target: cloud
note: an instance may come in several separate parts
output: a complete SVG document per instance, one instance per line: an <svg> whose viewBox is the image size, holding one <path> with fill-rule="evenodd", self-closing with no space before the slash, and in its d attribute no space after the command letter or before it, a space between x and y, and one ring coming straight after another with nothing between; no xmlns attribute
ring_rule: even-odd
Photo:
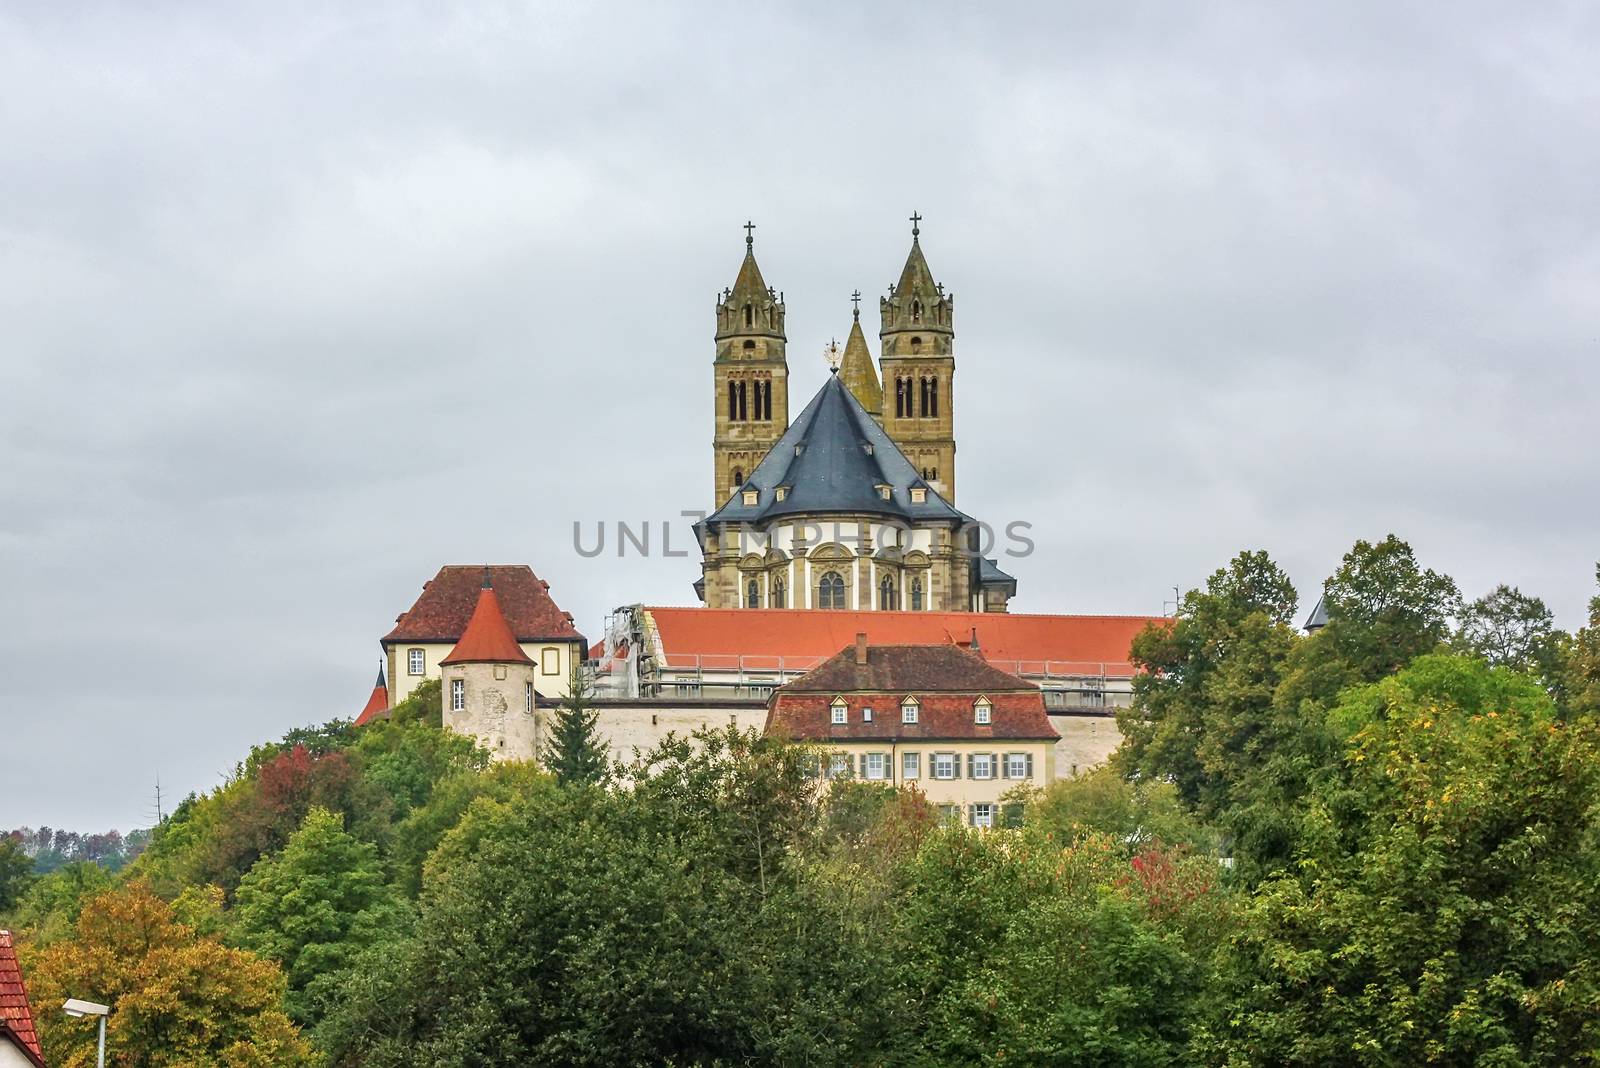
<svg viewBox="0 0 1600 1068"><path fill-rule="evenodd" d="M823 381L822 345L847 331L850 290L872 295L898 275L915 207L933 271L957 294L957 411L963 509L993 522L1032 521L1038 552L1014 563L1024 611L1150 612L1246 546L1271 549L1310 598L1352 540L1397 531L1472 594L1506 580L1547 598L1568 627L1580 621L1600 546L1600 463L1586 446L1600 401L1600 256L1591 180L1600 166L1596 15L1583 4L1514 11L1498 5L1349 5L1314 11L1270 5L814 5L781 9L670 3L435 11L419 5L366 14L295 5L265 11L37 8L0 15L0 322L0 575L11 610L0 633L8 751L33 754L0 784L0 807L19 822L126 827L143 820L157 772L168 790L205 789L257 740L360 708L381 635L441 562L529 561L589 633L620 603L689 601L694 561L577 556L572 522L663 521L708 503L712 300L737 269L743 220L754 217L763 272L787 297L795 410Z"/></svg>

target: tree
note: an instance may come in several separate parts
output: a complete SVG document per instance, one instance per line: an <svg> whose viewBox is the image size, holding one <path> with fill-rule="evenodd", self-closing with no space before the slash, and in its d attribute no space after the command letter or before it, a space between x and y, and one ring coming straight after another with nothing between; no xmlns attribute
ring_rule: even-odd
<svg viewBox="0 0 1600 1068"><path fill-rule="evenodd" d="M1348 667L1352 682L1371 682L1395 672L1416 657L1436 650L1449 634L1450 619L1459 609L1459 592L1452 578L1419 566L1411 546L1391 534L1378 544L1358 540L1323 589L1330 622L1318 635L1319 642Z"/></svg>
<svg viewBox="0 0 1600 1068"><path fill-rule="evenodd" d="M0 837L0 915L7 913L16 906L33 877L34 861L25 851L20 835L13 834Z"/></svg>
<svg viewBox="0 0 1600 1068"><path fill-rule="evenodd" d="M592 686L579 668L575 666L569 678L568 693L563 697L551 726L551 735L543 756L544 765L564 784L591 784L603 781L608 773L608 750L598 731L598 714L591 707L593 696Z"/></svg>
<svg viewBox="0 0 1600 1068"><path fill-rule="evenodd" d="M85 901L113 886L113 877L100 866L88 862L80 861L63 865L47 875L33 879L12 913L12 921L16 927L27 929L35 943L46 944L68 936L77 922Z"/></svg>
<svg viewBox="0 0 1600 1068"><path fill-rule="evenodd" d="M1233 1064L1578 1064L1600 1059L1600 977L1594 969L1594 947L1600 944L1600 724L1588 720L1560 723L1551 700L1534 679L1473 660L1440 655L1423 657L1392 678L1348 692L1328 715L1331 728L1346 740L1339 772L1316 783L1304 814L1295 869L1260 886L1245 928L1229 949L1218 1059Z"/></svg>
<svg viewBox="0 0 1600 1068"><path fill-rule="evenodd" d="M1559 655L1558 688L1565 711L1578 715L1600 715L1600 593L1589 601L1589 619L1587 625L1563 641ZM1600 586L1600 564L1596 564L1596 583Z"/></svg>
<svg viewBox="0 0 1600 1068"><path fill-rule="evenodd" d="M69 996L109 1003L112 1010L107 1022L107 1063L125 1068L176 1068L200 1064L263 1068L314 1064L314 1053L281 1009L284 981L278 966L242 950L232 949L178 921L171 908L138 882L91 898L82 911L73 937L44 948L29 964L30 992L35 1005L56 1005ZM95 1059L94 1020L73 1020L49 1012L36 1014L46 1060L57 1068L87 1068Z"/></svg>
<svg viewBox="0 0 1600 1068"><path fill-rule="evenodd" d="M1518 589L1501 584L1488 594L1464 606L1452 645L1459 651L1482 659L1493 666L1502 666L1544 677L1555 668L1554 616L1541 599L1521 593Z"/></svg>
<svg viewBox="0 0 1600 1068"><path fill-rule="evenodd" d="M1063 845L1074 845L1097 835L1116 844L1128 857L1157 845L1209 849L1215 836L1186 810L1171 783L1153 779L1129 780L1111 765L1103 765L1086 774L1066 779L1059 779L1030 798L1025 809L1027 823Z"/></svg>
<svg viewBox="0 0 1600 1068"><path fill-rule="evenodd" d="M229 917L231 942L284 965L288 984L287 1011L299 1025L312 1025L320 1016L322 998L361 949L379 939L398 921L397 898L386 884L376 848L345 833L339 815L314 807L280 853L260 860L240 882Z"/></svg>

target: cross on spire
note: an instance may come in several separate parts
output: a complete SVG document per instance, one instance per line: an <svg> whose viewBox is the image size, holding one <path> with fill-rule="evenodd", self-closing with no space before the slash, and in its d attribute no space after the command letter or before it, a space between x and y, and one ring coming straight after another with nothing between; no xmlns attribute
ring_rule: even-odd
<svg viewBox="0 0 1600 1068"><path fill-rule="evenodd" d="M853 307L853 314L855 319L859 320L859 307L861 296L859 289L856 289L851 296Z"/></svg>
<svg viewBox="0 0 1600 1068"><path fill-rule="evenodd" d="M756 224L748 220L744 226L746 233L747 250L753 250L753 230Z"/></svg>
<svg viewBox="0 0 1600 1068"><path fill-rule="evenodd" d="M923 217L919 213L914 210L913 214L910 218L913 224L913 236L915 240L920 234L919 224Z"/></svg>

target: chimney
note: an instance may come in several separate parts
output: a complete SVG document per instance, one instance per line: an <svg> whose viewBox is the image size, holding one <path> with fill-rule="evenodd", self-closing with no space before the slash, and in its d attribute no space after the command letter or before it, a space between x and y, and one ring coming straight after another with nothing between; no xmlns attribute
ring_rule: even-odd
<svg viewBox="0 0 1600 1068"><path fill-rule="evenodd" d="M868 661L867 648L867 634L864 632L858 632L856 636L855 647L855 663L858 665L866 665Z"/></svg>
<svg viewBox="0 0 1600 1068"><path fill-rule="evenodd" d="M978 637L978 633L975 626L971 628L971 636L970 649L975 652L980 652L980 645Z"/></svg>

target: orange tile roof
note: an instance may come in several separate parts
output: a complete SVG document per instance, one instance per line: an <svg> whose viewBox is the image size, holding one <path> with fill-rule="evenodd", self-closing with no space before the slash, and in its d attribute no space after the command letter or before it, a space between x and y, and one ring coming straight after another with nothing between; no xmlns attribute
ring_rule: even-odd
<svg viewBox="0 0 1600 1068"><path fill-rule="evenodd" d="M44 1066L25 985L13 945L10 930L0 930L0 1036L13 1042L39 1068Z"/></svg>
<svg viewBox="0 0 1600 1068"><path fill-rule="evenodd" d="M425 586L413 606L397 618L396 626L381 640L385 643L406 642L455 642L460 639L475 608L485 569L484 565L446 565ZM511 627L520 641L559 640L583 640L571 617L551 599L548 583L540 579L528 565L492 565L487 568Z"/></svg>
<svg viewBox="0 0 1600 1068"><path fill-rule="evenodd" d="M714 609L691 607L654 607L648 609L666 656L751 656L826 659L853 642L857 632L866 632L870 644L969 644L975 628L983 656L997 667L1020 674L1042 673L1047 662L1055 673L1074 674L1073 667L1110 675L1131 676L1130 649L1133 638L1147 626L1171 622L1157 616L1028 615L1003 613L846 611L779 609Z"/></svg>
<svg viewBox="0 0 1600 1068"><path fill-rule="evenodd" d="M502 610L495 590L488 585L480 589L475 609L459 641L441 664L470 663L532 663L530 659L518 643Z"/></svg>
<svg viewBox="0 0 1600 1068"><path fill-rule="evenodd" d="M389 709L389 695L383 669L380 665L377 681L371 694L366 704L354 722L354 726L362 726L379 717Z"/></svg>

